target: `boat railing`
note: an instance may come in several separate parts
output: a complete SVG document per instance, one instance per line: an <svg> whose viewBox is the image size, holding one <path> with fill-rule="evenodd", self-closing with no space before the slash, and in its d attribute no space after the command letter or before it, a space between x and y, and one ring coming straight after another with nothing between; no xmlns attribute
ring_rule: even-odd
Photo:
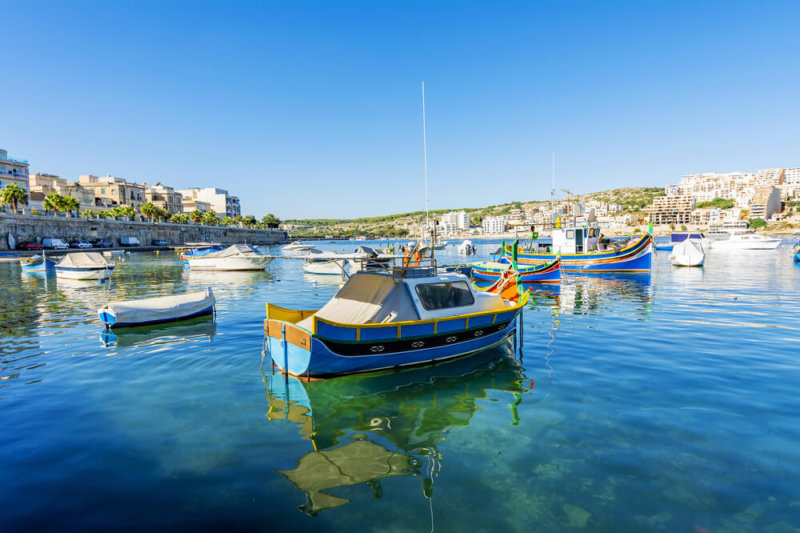
<svg viewBox="0 0 800 533"><path fill-rule="evenodd" d="M374 258L367 257L356 260L359 264L359 270L363 272L377 272L386 273L396 277L401 277L414 278L435 276L437 273L437 263L435 258L426 257L415 260L411 257L404 256Z"/></svg>

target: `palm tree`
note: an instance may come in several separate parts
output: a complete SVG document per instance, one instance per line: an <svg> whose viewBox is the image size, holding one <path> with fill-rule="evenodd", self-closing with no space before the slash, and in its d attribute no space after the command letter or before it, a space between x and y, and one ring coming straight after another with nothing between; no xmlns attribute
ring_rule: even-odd
<svg viewBox="0 0 800 533"><path fill-rule="evenodd" d="M189 220L189 215L185 213L178 213L173 215L169 219L171 223L186 224Z"/></svg>
<svg viewBox="0 0 800 533"><path fill-rule="evenodd" d="M160 221L165 221L169 219L170 215L169 211L165 209L160 207L156 207L156 219Z"/></svg>
<svg viewBox="0 0 800 533"><path fill-rule="evenodd" d="M225 216L227 217L222 218L220 222L221 224L225 226L229 226L233 224L234 222L232 218Z"/></svg>
<svg viewBox="0 0 800 533"><path fill-rule="evenodd" d="M203 216L202 220L204 224L209 225L215 225L219 223L219 219L215 212L211 211L207 211Z"/></svg>
<svg viewBox="0 0 800 533"><path fill-rule="evenodd" d="M69 196L67 197L62 197L62 208L68 213L75 212L78 216L80 212L80 202L74 197Z"/></svg>
<svg viewBox="0 0 800 533"><path fill-rule="evenodd" d="M198 209L193 210L189 215L189 219L193 222L197 224L199 224L203 219L203 212Z"/></svg>
<svg viewBox="0 0 800 533"><path fill-rule="evenodd" d="M258 223L253 215L247 215L243 217L242 222L243 223L245 227L253 227Z"/></svg>
<svg viewBox="0 0 800 533"><path fill-rule="evenodd" d="M133 220L136 214L134 208L128 205L124 205L126 206L121 206L119 209L120 215L126 217L130 220Z"/></svg>
<svg viewBox="0 0 800 533"><path fill-rule="evenodd" d="M90 209L86 209L88 210L85 210L81 213L81 217L87 219L95 218L98 216L97 215L94 210Z"/></svg>
<svg viewBox="0 0 800 533"><path fill-rule="evenodd" d="M19 204L28 205L28 195L26 190L22 187L16 184L8 184L0 193L0 204L6 204L11 206L13 212L16 214Z"/></svg>
<svg viewBox="0 0 800 533"><path fill-rule="evenodd" d="M261 224L266 228L271 228L269 227L276 228L280 224L280 220L271 213L265 215L261 220Z"/></svg>
<svg viewBox="0 0 800 533"><path fill-rule="evenodd" d="M151 202L145 202L140 206L139 210L141 214L147 217L148 221L152 222L153 218L157 215L157 207Z"/></svg>
<svg viewBox="0 0 800 533"><path fill-rule="evenodd" d="M55 211L56 217L63 207L63 197L57 193L53 192L48 194L47 194L43 202L43 206L46 211Z"/></svg>

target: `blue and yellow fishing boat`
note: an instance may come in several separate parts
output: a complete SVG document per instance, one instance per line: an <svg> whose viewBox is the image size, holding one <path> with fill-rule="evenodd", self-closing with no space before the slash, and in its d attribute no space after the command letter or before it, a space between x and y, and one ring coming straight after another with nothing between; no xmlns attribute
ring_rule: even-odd
<svg viewBox="0 0 800 533"><path fill-rule="evenodd" d="M456 273L437 273L434 260L418 266L396 266L378 271L365 270L354 274L332 299L319 310L291 310L268 303L266 307L265 334L265 347L275 365L287 373L308 378L322 378L430 363L469 355L506 342L516 331L516 320L528 299L528 292L521 293L515 280L493 292L482 292L473 287L466 276Z"/></svg>
<svg viewBox="0 0 800 533"><path fill-rule="evenodd" d="M520 250L518 260L522 269L526 264L538 264L551 262L561 255L561 269L566 272L595 273L620 272L650 272L652 267L653 238L650 233L631 238L627 243L609 241L603 238L598 227L594 226L555 228L553 232L553 243L551 247L528 248ZM505 246L507 256L511 251L511 246Z"/></svg>
<svg viewBox="0 0 800 533"><path fill-rule="evenodd" d="M561 279L561 263L560 256L552 261L538 264L529 264L519 265L517 270L521 283L529 284L532 283L559 283ZM471 273L474 279L482 281L496 281L501 278L504 273L512 267L512 261L504 256L496 260L473 264Z"/></svg>
<svg viewBox="0 0 800 533"><path fill-rule="evenodd" d="M22 257L19 259L22 270L28 272L46 272L55 270L56 259L42 255L35 255L30 257Z"/></svg>
<svg viewBox="0 0 800 533"><path fill-rule="evenodd" d="M798 240L798 242L794 245L793 250L793 257L794 261L796 261L800 262L800 240Z"/></svg>

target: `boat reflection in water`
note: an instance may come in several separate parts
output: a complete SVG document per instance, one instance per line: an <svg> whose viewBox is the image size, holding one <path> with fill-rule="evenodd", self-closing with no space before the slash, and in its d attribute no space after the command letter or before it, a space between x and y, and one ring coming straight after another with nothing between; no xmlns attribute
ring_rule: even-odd
<svg viewBox="0 0 800 533"><path fill-rule="evenodd" d="M298 460L297 468L278 472L307 494L307 501L299 510L311 515L349 503L349 499L328 493L340 487L365 484L373 490L373 497L383 496L380 479L398 476L416 475L421 481L423 496L432 498L434 481L442 467L443 457L436 447L453 428L467 426L478 408L475 401L488 397L487 391L507 391L512 395L509 417L511 423L518 423L517 406L533 385L524 375L520 365L505 348L487 350L483 355L460 359L439 365L367 375L355 375L310 382L267 370L264 380L267 385L268 419L272 421L290 421L298 425L301 435L312 441L314 449Z"/></svg>
<svg viewBox="0 0 800 533"><path fill-rule="evenodd" d="M611 311L613 307L608 303L615 300L633 303L636 311L649 314L653 296L650 273L616 273L618 274L588 275L574 276L566 283L562 282L560 289L559 306L561 312L584 315Z"/></svg>
<svg viewBox="0 0 800 533"><path fill-rule="evenodd" d="M154 325L122 328L115 330L104 330L100 337L101 343L107 347L151 346L205 340L211 343L216 332L216 323L210 315L174 323L167 323Z"/></svg>

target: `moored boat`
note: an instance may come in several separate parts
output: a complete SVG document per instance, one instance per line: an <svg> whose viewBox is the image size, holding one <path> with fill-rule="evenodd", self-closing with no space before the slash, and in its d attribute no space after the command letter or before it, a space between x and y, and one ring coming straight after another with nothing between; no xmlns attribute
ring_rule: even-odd
<svg viewBox="0 0 800 533"><path fill-rule="evenodd" d="M188 263L191 270L241 271L251 270L255 271L260 270L264 270L272 260L272 256L267 256L263 254L250 245L240 244L235 244L221 251L213 252L197 257L187 257Z"/></svg>
<svg viewBox="0 0 800 533"><path fill-rule="evenodd" d="M206 290L183 294L126 301L108 303L98 310L98 315L105 326L111 328L148 325L189 319L214 313L215 299L211 289L207 288Z"/></svg>
<svg viewBox="0 0 800 533"><path fill-rule="evenodd" d="M225 248L222 246L212 245L210 246L205 246L191 249L185 252L181 253L179 257L188 265L188 259L192 257L202 257L207 255L211 253L223 251Z"/></svg>
<svg viewBox="0 0 800 533"><path fill-rule="evenodd" d="M585 226L581 227L557 228L553 230L553 243L551 247L546 247L520 249L518 258L520 269L526 264L536 264L553 262L560 254L561 258L561 269L566 272L591 273L626 272L650 272L652 267L653 238L649 233L629 239L627 243L620 243L603 239L599 228L595 226ZM506 255L511 255L511 247L505 246Z"/></svg>
<svg viewBox="0 0 800 533"><path fill-rule="evenodd" d="M798 240L798 242L794 245L793 250L793 259L796 261L800 262L800 240Z"/></svg>
<svg viewBox="0 0 800 533"><path fill-rule="evenodd" d="M777 238L757 234L751 230L731 233L728 239L712 241L711 246L713 250L726 250L730 251L739 250L776 250L781 244L781 240Z"/></svg>
<svg viewBox="0 0 800 533"><path fill-rule="evenodd" d="M337 275L341 276L347 273L348 260L344 259L338 259L317 250L310 250L308 255L302 266L304 272L311 274L332 275ZM315 258L314 255L324 255L324 258Z"/></svg>
<svg viewBox="0 0 800 533"><path fill-rule="evenodd" d="M290 310L268 303L265 324L266 347L274 364L289 374L311 378L322 378L424 364L468 355L505 342L516 330L516 319L528 299L528 293L516 293L516 297L504 297L499 293L486 293L474 289L465 276L455 273L438 274L432 260L430 265L394 267L389 271L360 272L353 274L347 282L325 306L316 310Z"/></svg>
<svg viewBox="0 0 800 533"><path fill-rule="evenodd" d="M705 256L702 244L696 240L687 238L675 245L670 256L670 260L673 266L695 267L702 266L704 262Z"/></svg>
<svg viewBox="0 0 800 533"><path fill-rule="evenodd" d="M560 257L558 257L549 263L531 264L518 264L517 269L521 283L559 283L561 279L561 262ZM512 267L512 263L507 257L502 257L497 260L472 264L472 275L474 279L484 281L496 281L502 277L502 275Z"/></svg>
<svg viewBox="0 0 800 533"><path fill-rule="evenodd" d="M308 244L301 241L295 241L287 245L286 245L281 249L282 253L291 254L309 251L315 247L313 244Z"/></svg>
<svg viewBox="0 0 800 533"><path fill-rule="evenodd" d="M472 241L467 239L460 244L458 248L458 253L464 255L472 255L476 253L476 249Z"/></svg>
<svg viewBox="0 0 800 533"><path fill-rule="evenodd" d="M30 257L22 257L19 259L22 270L28 272L47 272L54 271L55 265L58 261L54 258L43 255L35 255Z"/></svg>
<svg viewBox="0 0 800 533"><path fill-rule="evenodd" d="M116 266L114 263L110 263L105 260L102 255L96 252L75 252L66 254L55 266L56 275L61 278L80 280L100 280L109 278Z"/></svg>

